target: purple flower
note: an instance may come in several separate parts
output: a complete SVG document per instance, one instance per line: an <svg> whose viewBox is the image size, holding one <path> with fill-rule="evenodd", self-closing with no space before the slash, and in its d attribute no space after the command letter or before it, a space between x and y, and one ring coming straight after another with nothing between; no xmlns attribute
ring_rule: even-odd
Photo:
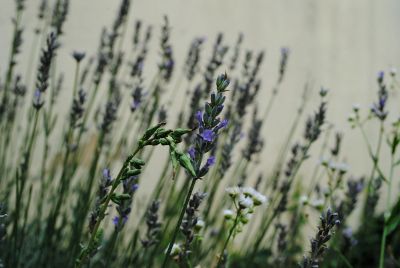
<svg viewBox="0 0 400 268"><path fill-rule="evenodd" d="M189 147L188 153L192 160L195 159L195 150L192 146L190 149Z"/></svg>
<svg viewBox="0 0 400 268"><path fill-rule="evenodd" d="M283 57L287 57L287 55L288 55L290 51L288 47L282 47L281 50L281 54Z"/></svg>
<svg viewBox="0 0 400 268"><path fill-rule="evenodd" d="M207 129L203 131L200 135L200 136L204 141L211 142L213 141L215 137L215 133L211 130Z"/></svg>
<svg viewBox="0 0 400 268"><path fill-rule="evenodd" d="M382 83L384 78L384 73L385 72L381 71L378 73L378 77L377 78L379 83Z"/></svg>
<svg viewBox="0 0 400 268"><path fill-rule="evenodd" d="M133 100L131 104L131 110L134 111L140 106L140 101L138 100Z"/></svg>
<svg viewBox="0 0 400 268"><path fill-rule="evenodd" d="M203 121L201 120L203 120L203 116L201 111L197 111L196 115L196 119L198 122L199 126L202 126L203 125Z"/></svg>
<svg viewBox="0 0 400 268"><path fill-rule="evenodd" d="M138 176L132 176L125 180L123 180L122 185L123 183L124 193L126 193L133 194L138 188L137 180Z"/></svg>
<svg viewBox="0 0 400 268"><path fill-rule="evenodd" d="M110 171L108 168L104 168L106 169L103 169L103 178L104 178L106 182L110 182L112 179Z"/></svg>
<svg viewBox="0 0 400 268"><path fill-rule="evenodd" d="M117 216L115 216L112 221L113 221L113 223L116 227L118 225L119 221L119 217Z"/></svg>
<svg viewBox="0 0 400 268"><path fill-rule="evenodd" d="M112 221L113 221L113 223L116 227L118 226L120 221L120 217L119 216L115 216ZM123 225L127 222L128 218L127 214L126 216L125 214L122 218L122 223Z"/></svg>
<svg viewBox="0 0 400 268"><path fill-rule="evenodd" d="M207 159L206 166L208 168L209 168L215 164L216 160L215 161L215 156L211 156Z"/></svg>
<svg viewBox="0 0 400 268"><path fill-rule="evenodd" d="M38 89L36 89L34 93L33 100L33 104L34 108L39 109L42 107L43 103L42 99L41 98L42 92Z"/></svg>
<svg viewBox="0 0 400 268"><path fill-rule="evenodd" d="M229 120L225 119L219 123L215 129L215 131L217 131L221 129L226 127L228 123L228 121Z"/></svg>
<svg viewBox="0 0 400 268"><path fill-rule="evenodd" d="M137 185L139 184L133 184L131 187L131 191L134 192L137 190L139 186Z"/></svg>
<svg viewBox="0 0 400 268"><path fill-rule="evenodd" d="M379 107L382 107L382 109L385 105L387 100L387 95L383 95L383 97L382 95L380 99L379 97Z"/></svg>

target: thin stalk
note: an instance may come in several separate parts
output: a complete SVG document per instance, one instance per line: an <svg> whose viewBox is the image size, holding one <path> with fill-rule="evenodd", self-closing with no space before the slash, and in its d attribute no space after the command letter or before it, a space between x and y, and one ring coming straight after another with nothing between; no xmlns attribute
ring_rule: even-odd
<svg viewBox="0 0 400 268"><path fill-rule="evenodd" d="M388 232L388 227L390 226L386 223L390 217L391 211L390 212L391 193L391 189L394 170L394 154L392 154L391 157L390 172L388 180L388 190L386 204L386 210L384 218L384 227L382 235L380 251L379 268L383 268L384 266L385 252L386 240Z"/></svg>
<svg viewBox="0 0 400 268"><path fill-rule="evenodd" d="M192 183L191 181L190 187L188 192L182 209L172 238L168 246L164 259L163 263L162 268L166 268L169 260L173 245L175 243L183 218L191 196L194 189L195 184L197 180L196 178L192 178Z"/></svg>
<svg viewBox="0 0 400 268"><path fill-rule="evenodd" d="M15 179L16 183L15 192L16 190L15 207L14 224L13 226L12 235L11 235L14 239L14 245L13 243L15 253L14 257L17 259L13 261L17 261L19 253L18 247L19 233L18 229L19 221L19 216L22 204L22 196L29 171L30 157L35 138L36 132L39 116L39 111L35 108L34 123L30 136L28 143L28 146L23 156L23 162L21 165L20 170L17 170Z"/></svg>
<svg viewBox="0 0 400 268"><path fill-rule="evenodd" d="M89 249L93 247L93 244L99 228L102 221L106 215L106 211L108 207L114 192L119 185L120 185L121 179L125 166L126 165L124 165L119 172L119 173L117 177L114 181L108 194L106 199L103 204L99 212L98 220L97 221L94 227L92 232L88 243L85 249ZM82 267L83 261L87 256L88 255L88 251L86 250L82 250L81 254L79 256L76 261L75 267L78 268ZM139 146L134 152L132 155L133 158L142 148L144 148Z"/></svg>
<svg viewBox="0 0 400 268"><path fill-rule="evenodd" d="M16 47L11 44L10 58L9 59L8 68L4 85L3 90L4 93L3 96L1 105L3 109L4 109L8 108L6 107L8 103L8 96L9 86L11 82L13 76L13 72L15 65L15 56L17 52ZM16 19L14 25L13 37L12 40L14 40L17 36L22 15L22 10L17 10Z"/></svg>
<svg viewBox="0 0 400 268"><path fill-rule="evenodd" d="M216 268L218 268L220 265L223 259L224 252L234 231L238 222L239 214L239 212L237 212L237 214L235 218L234 223L229 232L229 234L226 240L220 253L218 262Z"/></svg>
<svg viewBox="0 0 400 268"><path fill-rule="evenodd" d="M266 235L269 228L272 222L279 213L278 209L274 209L273 213L270 218L266 221L265 225L264 225L261 233L257 239L254 245L252 256L254 256L258 250L260 246L262 241ZM302 164L306 158L302 158L298 163L293 170L292 174L288 180L290 184L292 184ZM279 191L269 207L270 208L271 207L272 208L274 203L279 200L278 205L280 201L278 198L279 198ZM304 151L304 155L306 156L310 147L311 147L312 142L309 142L305 148ZM263 220L264 222L265 218L265 216ZM265 214L268 215L268 213ZM283 197L282 195L281 198Z"/></svg>
<svg viewBox="0 0 400 268"><path fill-rule="evenodd" d="M358 121L357 122L362 134L363 139L367 146L368 152L373 162L373 167L369 178L367 188L366 186L367 195L367 197L371 190L371 188L370 190L372 183L376 170L381 175L383 175L378 165L380 151L383 138L384 130L384 125L382 120L380 124L379 134L377 146L375 152L374 152L366 134L362 124ZM363 211L363 216L364 218L367 212L367 205L365 201Z"/></svg>

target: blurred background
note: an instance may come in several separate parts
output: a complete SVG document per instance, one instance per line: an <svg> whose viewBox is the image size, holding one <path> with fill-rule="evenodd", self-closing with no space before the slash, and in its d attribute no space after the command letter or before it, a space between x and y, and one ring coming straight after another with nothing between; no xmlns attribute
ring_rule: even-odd
<svg viewBox="0 0 400 268"><path fill-rule="evenodd" d="M377 87L376 78L379 71L388 71L400 65L400 1L394 0L375 1L371 0L327 0L323 1L313 0L253 0L249 1L237 0L144 0L134 1L130 12L125 45L129 46L135 20L140 19L144 25L153 25L154 31L149 59L152 63L147 64L145 72L145 85L149 83L156 68L159 54L159 36L164 15L168 16L172 28L171 39L177 66L170 89L177 83L190 42L196 37L204 37L206 50L201 59L202 64L207 61L217 33L223 32L225 42L234 45L240 32L244 34L243 48L266 51L262 72L262 90L257 101L262 111L267 103L278 75L281 47L287 47L291 50L286 74L270 116L263 129L265 144L260 160L263 168L267 169L274 164L273 160L286 137L289 127L295 116L305 84L311 84L310 101L307 105L305 114L310 114L317 107L319 98L318 93L321 86L329 88L328 120L333 126L333 130L339 130L344 133L343 150L345 159L352 159L348 162L351 174L362 175L366 163L370 166L370 160L358 130L351 130L347 120L354 103L360 103L362 113L367 113L371 104L376 98ZM67 109L69 105L74 71L74 61L70 55L74 50L83 51L90 56L95 54L102 27L111 25L119 5L119 1L101 0L72 0L61 43L63 47L58 51L57 68L65 72L65 84L59 109ZM7 65L12 33L11 19L14 13L14 0L0 0L0 71L3 73ZM22 19L24 26L24 40L17 70L23 74L27 72L26 65L37 21L36 16L40 0L26 1L27 10ZM389 119L393 121L399 114L398 98L391 98ZM319 160L314 156L299 172L307 179L307 173ZM366 133L374 139L379 132L375 124L368 124ZM168 111L172 117L180 105L172 104ZM177 100L185 96L182 87L177 95ZM298 136L302 135L303 123L300 124ZM390 95L396 96L397 92L391 90ZM318 151L320 146L315 146L313 150ZM229 68L222 67L218 73Z"/></svg>

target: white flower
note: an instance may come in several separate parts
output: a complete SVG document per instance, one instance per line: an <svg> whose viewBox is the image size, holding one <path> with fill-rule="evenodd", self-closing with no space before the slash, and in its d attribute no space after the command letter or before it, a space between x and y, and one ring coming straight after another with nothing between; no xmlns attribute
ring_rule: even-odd
<svg viewBox="0 0 400 268"><path fill-rule="evenodd" d="M348 117L348 121L350 122L354 122L356 119L356 115L354 114L350 114Z"/></svg>
<svg viewBox="0 0 400 268"><path fill-rule="evenodd" d="M223 212L224 218L227 219L232 219L234 215L234 212L233 211L229 209L225 209Z"/></svg>
<svg viewBox="0 0 400 268"><path fill-rule="evenodd" d="M255 206L258 206L267 202L267 197L260 193L256 191L255 192L253 196L252 195L253 201Z"/></svg>
<svg viewBox="0 0 400 268"><path fill-rule="evenodd" d="M243 188L242 189L242 193L246 196L254 197L252 196L255 195L257 192L254 188L250 187L245 187Z"/></svg>
<svg viewBox="0 0 400 268"><path fill-rule="evenodd" d="M238 202L241 209L247 208L251 208L253 206L253 202L252 198L248 197L244 196L246 195L241 194L239 197L239 201Z"/></svg>
<svg viewBox="0 0 400 268"><path fill-rule="evenodd" d="M397 69L393 67L390 69L390 75L394 77L394 75L395 77L397 73Z"/></svg>
<svg viewBox="0 0 400 268"><path fill-rule="evenodd" d="M337 169L340 173L344 174L348 171L349 167L348 164L341 162L343 163L339 163L331 162L329 165L329 166L331 169L336 171Z"/></svg>
<svg viewBox="0 0 400 268"><path fill-rule="evenodd" d="M247 224L251 218L252 218L253 214L247 213L243 215L242 216L240 219L240 220L243 224Z"/></svg>
<svg viewBox="0 0 400 268"><path fill-rule="evenodd" d="M179 244L175 244L175 242L172 247L172 249L170 255L173 256L180 254L182 251L182 249L180 245ZM168 250L168 247L165 252L166 254Z"/></svg>
<svg viewBox="0 0 400 268"><path fill-rule="evenodd" d="M349 165L345 163L341 163L337 164L337 169L338 169L340 173L344 174L345 173L349 170Z"/></svg>
<svg viewBox="0 0 400 268"><path fill-rule="evenodd" d="M352 107L353 111L357 113L360 109L361 107L361 105L357 103L353 104Z"/></svg>
<svg viewBox="0 0 400 268"><path fill-rule="evenodd" d="M198 232L199 231L205 226L205 222L203 220L199 219L198 219L196 223L195 228Z"/></svg>
<svg viewBox="0 0 400 268"><path fill-rule="evenodd" d="M325 157L321 157L320 162L321 165L326 167L327 166L329 165L329 159Z"/></svg>
<svg viewBox="0 0 400 268"><path fill-rule="evenodd" d="M226 188L226 192L228 193L230 197L235 198L241 193L241 189L237 186L233 186L235 187L230 187Z"/></svg>
<svg viewBox="0 0 400 268"><path fill-rule="evenodd" d="M302 195L301 197L300 195L299 201L301 205L305 205L308 204L308 196L306 195Z"/></svg>

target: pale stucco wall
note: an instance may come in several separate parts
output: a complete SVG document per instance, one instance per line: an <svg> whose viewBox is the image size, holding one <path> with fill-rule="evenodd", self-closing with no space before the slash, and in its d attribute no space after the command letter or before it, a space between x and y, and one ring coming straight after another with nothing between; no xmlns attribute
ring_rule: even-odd
<svg viewBox="0 0 400 268"><path fill-rule="evenodd" d="M267 51L265 62L262 72L264 88L258 100L261 107L266 103L276 78L280 46L288 46L291 51L287 75L271 117L264 129L266 142L262 160L266 169L270 166L286 134L288 127L294 116L304 83L309 79L315 86L311 102L308 106L309 112L316 106L317 88L321 85L331 89L328 113L329 121L345 132L345 158L349 163L354 174L370 173L364 166L370 163L358 131L351 131L346 121L353 102L361 103L363 108L367 109L376 96L376 73L382 69L387 70L392 66L400 66L400 15L400 1L394 0L301 0L157 0L133 1L130 17L130 26L135 18L141 19L147 24L154 24L157 35L162 21L162 15L167 14L173 27L172 39L179 69L192 37L206 35L210 47L217 32L225 32L226 40L233 44L239 32L245 33L244 47ZM102 26L111 24L120 1L102 0L71 0L70 12L65 27L66 34L62 39L63 47L59 52L57 68L65 70L67 84L72 82L74 64L69 54L75 49L94 53ZM0 70L3 76L9 50L11 31L10 19L14 13L13 0L0 0ZM26 63L30 43L32 39L38 0L29 0L27 4L27 11L23 18L25 26L23 53L17 60ZM391 115L394 119L399 113L398 98L391 101ZM157 55L156 38L153 38L153 63ZM375 138L377 131L373 126L367 129L369 135ZM311 159L303 173L315 164L316 159ZM26 68L23 64L17 69L25 74ZM132 26L127 31L132 32Z"/></svg>

